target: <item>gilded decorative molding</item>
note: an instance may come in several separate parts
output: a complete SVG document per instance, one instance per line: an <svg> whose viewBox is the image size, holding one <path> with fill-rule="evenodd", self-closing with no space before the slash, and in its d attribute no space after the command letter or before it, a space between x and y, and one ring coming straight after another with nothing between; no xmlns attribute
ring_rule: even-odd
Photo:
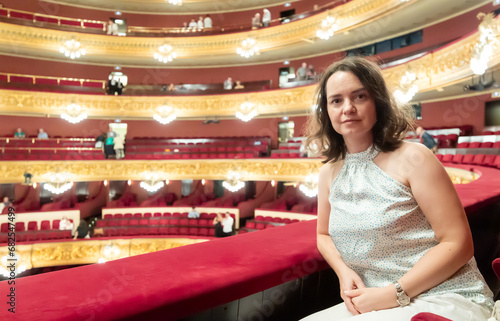
<svg viewBox="0 0 500 321"><path fill-rule="evenodd" d="M53 266L89 264L108 261L162 250L208 241L204 239L174 238L143 238L137 239L119 239L97 240L72 241L62 242L38 243L27 245L16 245L16 253L20 259L17 266L23 266L27 269ZM0 248L0 258L8 254L9 252L7 245ZM4 267L0 261L0 268Z"/></svg>
<svg viewBox="0 0 500 321"><path fill-rule="evenodd" d="M265 159L205 160L150 160L146 162L139 160L124 160L117 162L113 160L91 161L6 161L0 162L0 183L23 183L25 170L33 175L32 182L40 183L48 180L47 173L59 171L70 173L73 181L133 180L144 180L144 172L149 171L165 173L163 179L175 180L188 179L203 179L218 180L225 179L228 171L234 170L242 173L242 180L267 181L271 180L282 181L302 181L308 174L317 173L322 165L320 159L311 158L289 159Z"/></svg>
<svg viewBox="0 0 500 321"><path fill-rule="evenodd" d="M315 39L317 29L323 19L329 14L341 17L339 32L353 28L390 13L397 8L407 6L399 0L356 0L342 5L326 12L286 24L252 31L211 36L191 37L150 38L138 37L112 37L104 35L77 33L0 23L0 52L37 58L45 58L66 60L59 52L59 47L65 40L74 39L79 41L87 53L78 60L84 62L98 63L113 58L115 64L125 65L125 61L132 63L147 65L158 65L152 57L157 48L167 42L174 47L181 65L182 59L207 57L215 55L221 55L237 57L236 48L250 35L258 40L260 52L264 52L279 49L292 44L301 43L306 39Z"/></svg>
<svg viewBox="0 0 500 321"><path fill-rule="evenodd" d="M66 111L66 106L72 103L80 104L90 117L113 118L119 115L121 119L132 118L147 118L151 119L157 107L167 104L174 108L177 118L200 118L213 116L233 118L238 107L245 101L251 101L256 104L259 115L266 116L285 113L294 114L303 114L306 106L312 106L315 86L305 86L291 89L267 91L256 93L246 93L226 95L194 96L180 96L164 97L88 95L61 94L46 92L25 91L13 90L0 90L0 113L7 114L37 114L41 116L57 116Z"/></svg>

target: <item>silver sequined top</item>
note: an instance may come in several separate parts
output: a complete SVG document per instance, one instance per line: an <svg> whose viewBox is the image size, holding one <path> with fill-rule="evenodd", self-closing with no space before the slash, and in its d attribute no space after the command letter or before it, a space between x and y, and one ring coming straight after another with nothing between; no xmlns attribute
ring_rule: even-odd
<svg viewBox="0 0 500 321"><path fill-rule="evenodd" d="M415 199L410 188L394 179L376 165L373 161L378 152L372 147L364 152L346 155L345 162L330 188L329 199L331 206L329 225L329 234L346 264L359 275L367 287L383 287L399 279L415 265L429 249L438 244L434 232ZM448 293L457 293L476 303L493 307L493 294L486 284L476 265L476 260L473 258L449 279L419 295L421 296L436 295Z"/></svg>

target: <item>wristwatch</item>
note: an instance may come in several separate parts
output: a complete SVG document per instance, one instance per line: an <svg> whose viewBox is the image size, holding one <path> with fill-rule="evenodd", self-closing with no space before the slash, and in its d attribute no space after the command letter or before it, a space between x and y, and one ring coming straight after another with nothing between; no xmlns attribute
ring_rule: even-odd
<svg viewBox="0 0 500 321"><path fill-rule="evenodd" d="M410 298L405 292L402 288L400 284L396 281L392 283L396 286L395 287L397 292L397 300L398 304L402 307L406 306L410 304Z"/></svg>

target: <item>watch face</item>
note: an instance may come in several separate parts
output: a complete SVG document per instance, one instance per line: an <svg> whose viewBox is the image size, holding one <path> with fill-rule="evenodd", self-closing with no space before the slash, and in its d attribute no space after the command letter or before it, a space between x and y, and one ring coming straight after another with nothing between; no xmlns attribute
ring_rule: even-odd
<svg viewBox="0 0 500 321"><path fill-rule="evenodd" d="M398 293L397 296L397 300L400 305L401 306L405 306L409 304L410 303L410 299L409 298L406 294L402 293Z"/></svg>

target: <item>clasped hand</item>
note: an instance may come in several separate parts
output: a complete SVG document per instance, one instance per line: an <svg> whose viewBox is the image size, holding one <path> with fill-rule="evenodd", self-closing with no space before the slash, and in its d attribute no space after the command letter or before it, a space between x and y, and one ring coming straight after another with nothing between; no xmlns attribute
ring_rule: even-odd
<svg viewBox="0 0 500 321"><path fill-rule="evenodd" d="M354 271L350 270L348 273L344 274L342 279L340 280L341 296L349 312L355 315L378 310L393 308L398 306L396 299L396 292L395 288L392 284L382 288L366 288L361 279Z"/></svg>

